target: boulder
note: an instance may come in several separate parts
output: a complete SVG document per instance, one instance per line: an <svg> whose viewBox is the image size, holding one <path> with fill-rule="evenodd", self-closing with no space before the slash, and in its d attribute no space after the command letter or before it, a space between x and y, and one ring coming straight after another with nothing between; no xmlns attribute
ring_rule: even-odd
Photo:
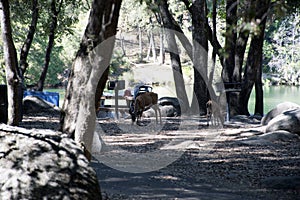
<svg viewBox="0 0 300 200"><path fill-rule="evenodd" d="M266 116L264 116L261 122L262 125L267 125L269 121L270 121L275 117L285 112L285 111L297 108L300 108L300 106L298 104L290 102L284 102L277 105L277 106L266 114Z"/></svg>
<svg viewBox="0 0 300 200"><path fill-rule="evenodd" d="M23 110L24 114L28 114L35 113L33 114L40 113L47 112L47 113L60 114L61 109L53 104L46 101L36 96L26 96L23 100Z"/></svg>
<svg viewBox="0 0 300 200"><path fill-rule="evenodd" d="M281 114L280 114L269 121L266 128L266 132L271 132L279 130L283 130L288 131L294 133L300 134L300 108L296 108L298 109L294 109L286 111Z"/></svg>
<svg viewBox="0 0 300 200"><path fill-rule="evenodd" d="M171 105L167 105L165 106L159 106L161 112L161 116L164 117L174 117L178 116L177 110L178 112L178 110ZM149 109L143 112L143 117L155 117L155 112L153 108L152 108L150 109Z"/></svg>
<svg viewBox="0 0 300 200"><path fill-rule="evenodd" d="M271 132L270 133L266 133L258 135L255 135L248 138L240 141L241 143L249 145L272 145L277 143L278 142L288 142L286 143L295 142L300 142L300 136L296 135L298 134L291 133L287 131L281 130L277 131Z"/></svg>
<svg viewBox="0 0 300 200"><path fill-rule="evenodd" d="M265 140L272 142L280 141L285 142L289 142L298 140L299 141L300 141L300 137L296 134L291 133L287 131L282 130L278 130L278 131L271 132L263 134L258 136L258 139Z"/></svg>
<svg viewBox="0 0 300 200"><path fill-rule="evenodd" d="M168 105L164 106L160 106L162 116L167 117L174 117L179 116L178 114L178 110L173 106L171 105Z"/></svg>
<svg viewBox="0 0 300 200"><path fill-rule="evenodd" d="M96 174L81 150L72 139L68 138L65 134L48 130L43 130L37 129L31 130L20 128L12 127L2 124L0 127L0 200L17 199L101 199L99 185Z"/></svg>
<svg viewBox="0 0 300 200"><path fill-rule="evenodd" d="M181 114L181 107L179 99L174 97L163 97L158 100L158 105L165 106L172 106L176 109L176 113L173 114L177 114L174 116L180 116Z"/></svg>

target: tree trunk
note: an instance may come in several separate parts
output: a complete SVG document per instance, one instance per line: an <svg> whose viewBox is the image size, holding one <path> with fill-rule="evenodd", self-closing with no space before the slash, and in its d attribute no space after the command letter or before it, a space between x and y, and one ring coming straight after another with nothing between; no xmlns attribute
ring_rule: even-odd
<svg viewBox="0 0 300 200"><path fill-rule="evenodd" d="M264 115L264 107L263 102L264 104L263 97L263 91L262 74L262 67L259 67L258 70L256 79L255 84L255 94L256 92L255 99L255 107L254 114L262 116ZM262 65L262 61L261 64L259 65Z"/></svg>
<svg viewBox="0 0 300 200"><path fill-rule="evenodd" d="M52 0L51 3L51 20L50 31L48 40L48 44L46 50L45 58L44 60L44 64L39 80L37 84L37 91L43 91L44 86L50 62L51 54L54 44L55 37L55 33L57 26L58 20L58 16L60 12L63 1L64 0L61 0L59 6L57 10L56 7L56 0Z"/></svg>
<svg viewBox="0 0 300 200"><path fill-rule="evenodd" d="M187 53L190 59L193 60L193 47L189 40L185 35L178 23L175 23L176 21L173 17L168 8L169 7L167 1L165 0L161 0L163 1L156 1L156 3L159 3L160 7L161 5L160 12L161 16L163 20L166 20L166 23L164 23L164 28L171 29L169 30L174 30L174 32L177 37L180 41Z"/></svg>
<svg viewBox="0 0 300 200"><path fill-rule="evenodd" d="M195 96L192 101L192 106L193 112L198 106L199 110L199 113L196 113L201 115L206 114L206 103L209 98L207 85L208 81L207 73L208 51L208 43L206 29L206 24L207 20L206 15L206 4L205 0L195 0L192 6L192 18L193 34L192 32L193 38L193 53L194 75L194 90Z"/></svg>
<svg viewBox="0 0 300 200"><path fill-rule="evenodd" d="M212 17L213 30L212 28L213 33L212 37L217 38L217 34L216 32L217 30L216 25L217 21L216 23L217 13L217 1L215 0L213 0ZM213 48L212 55L212 63L213 61L211 71L209 72L208 85L212 85L213 79L215 68L216 57L217 53L217 49L215 48Z"/></svg>
<svg viewBox="0 0 300 200"><path fill-rule="evenodd" d="M172 71L173 71L174 80L176 92L176 94L181 103L181 112L184 113L189 109L189 103L188 98L186 92L183 76L180 58L178 51L178 47L175 39L175 35L173 31L166 28L165 33L165 34L168 46L168 50L170 54Z"/></svg>
<svg viewBox="0 0 300 200"><path fill-rule="evenodd" d="M119 38L120 42L120 46L122 50L122 57L125 57L126 55L126 51L125 42L124 35L123 37L121 30L120 32L120 40Z"/></svg>
<svg viewBox="0 0 300 200"><path fill-rule="evenodd" d="M183 113L187 111L189 107L189 103L188 98L186 92L182 71L181 63L177 44L175 38L175 31L171 30L173 26L172 17L169 11L167 1L160 1L160 3L158 4L163 25L165 29L165 36L168 46L168 51L170 54L171 59L171 63L174 79L177 97L181 100L181 110Z"/></svg>
<svg viewBox="0 0 300 200"><path fill-rule="evenodd" d="M150 35L150 39L152 42L151 41L152 45L152 48L151 48L153 59L154 64L157 60L156 47L154 37L153 32L151 29Z"/></svg>
<svg viewBox="0 0 300 200"><path fill-rule="evenodd" d="M32 0L32 10L31 21L31 25L29 26L29 30L24 43L21 48L20 57L20 63L21 75L24 83L24 75L26 71L28 66L27 59L30 48L33 40L36 29L37 24L38 20L39 12L38 0Z"/></svg>
<svg viewBox="0 0 300 200"><path fill-rule="evenodd" d="M165 53L164 38L164 32L162 28L161 27L160 34L160 64L164 64L165 62Z"/></svg>
<svg viewBox="0 0 300 200"><path fill-rule="evenodd" d="M8 104L8 125L17 126L21 120L22 116L22 99L23 95L22 94L22 82L20 76L20 71L18 66L16 49L15 48L12 36L11 24L10 19L10 13L9 2L6 0L0 0L0 13L1 19L2 35L3 45L4 57L6 69L7 92Z"/></svg>
<svg viewBox="0 0 300 200"><path fill-rule="evenodd" d="M157 58L156 53L155 43L154 39L153 30L150 30L149 41L149 46L146 60L149 61L150 59L151 51L152 53L153 62L156 62Z"/></svg>
<svg viewBox="0 0 300 200"><path fill-rule="evenodd" d="M240 2L240 7L244 7L242 8L245 9L245 15L243 16L244 20L242 22L243 26L238 34L235 51L235 59L234 63L235 63L233 74L233 82L241 82L242 77L242 68L243 66L245 53L249 36L250 32L248 27L247 29L248 24L255 18L255 0L247 0L249 1Z"/></svg>
<svg viewBox="0 0 300 200"><path fill-rule="evenodd" d="M232 78L233 72L235 65L235 54L237 35L236 31L237 23L237 11L238 1L236 0L227 0L226 3L226 28L225 49L225 54L226 54L224 62L223 72L222 76L224 82L232 82Z"/></svg>
<svg viewBox="0 0 300 200"><path fill-rule="evenodd" d="M139 39L138 37L139 41L139 62L142 62L143 58L143 51L142 36L142 31L140 27L138 27Z"/></svg>
<svg viewBox="0 0 300 200"><path fill-rule="evenodd" d="M108 68L110 61L115 40L116 31L121 3L121 0L113 0L109 1L103 0L94 0L92 6L87 27L81 42L80 47L72 67L63 107L64 113L61 119L62 127L62 131L67 133L71 137L85 150L85 154L90 160L90 156L95 125L95 104L101 96L107 79L108 72Z"/></svg>
<svg viewBox="0 0 300 200"><path fill-rule="evenodd" d="M256 21L260 21L259 28L260 32L252 38L248 55L247 62L245 68L244 76L243 81L244 83L240 97L239 103L240 109L239 107L240 114L244 114L249 115L248 107L248 103L255 81L257 84L257 89L258 93L256 93L256 100L257 106L255 112L258 112L259 114L263 113L263 98L261 79L261 74L262 60L262 56L264 37L266 22L268 10L269 8L270 0L265 0L256 4L256 8L257 12L256 17Z"/></svg>

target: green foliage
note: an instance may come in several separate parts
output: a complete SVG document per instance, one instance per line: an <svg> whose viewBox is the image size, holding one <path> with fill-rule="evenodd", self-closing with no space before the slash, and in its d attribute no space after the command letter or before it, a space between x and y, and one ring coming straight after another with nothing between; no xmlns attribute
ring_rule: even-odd
<svg viewBox="0 0 300 200"><path fill-rule="evenodd" d="M120 29L121 29L127 32L133 31L139 27L144 29L148 28L150 23L149 18L153 17L152 12L147 9L147 6L145 2L140 2L136 0L124 0L121 8L122 12L120 13L120 17L119 21L121 22L120 25Z"/></svg>
<svg viewBox="0 0 300 200"><path fill-rule="evenodd" d="M70 67L76 50L78 49L78 45L80 40L79 36L82 32L82 27L77 26L80 17L88 11L88 7L86 1L76 0L60 0L56 1L56 11L60 11L58 17L58 25L56 31L55 43L52 52L48 73L46 80L46 85L56 85L59 81L58 77L65 69ZM32 84L36 83L41 73L44 62L45 52L48 41L48 35L50 31L49 23L51 19L50 8L51 1L47 0L39 0L39 18L33 43L29 53L28 60L29 66L25 75L25 80L26 84ZM28 28L31 22L31 0L26 0L22 1L18 0L11 0L11 15L14 41L18 52L19 51L24 41L27 34ZM1 80L1 72L0 74L0 82ZM62 3L60 8L60 2Z"/></svg>
<svg viewBox="0 0 300 200"><path fill-rule="evenodd" d="M113 53L110 66L110 76L114 77L118 77L122 75L122 74L130 69L130 64L127 58L127 57L124 56L122 51L120 50L115 50Z"/></svg>
<svg viewBox="0 0 300 200"><path fill-rule="evenodd" d="M282 20L274 20L273 24L269 28L266 33L266 37L264 49L264 55L265 59L264 66L264 72L269 73L276 73L284 77L295 75L300 73L300 56L298 52L300 51L300 14L299 9L293 13L286 17Z"/></svg>

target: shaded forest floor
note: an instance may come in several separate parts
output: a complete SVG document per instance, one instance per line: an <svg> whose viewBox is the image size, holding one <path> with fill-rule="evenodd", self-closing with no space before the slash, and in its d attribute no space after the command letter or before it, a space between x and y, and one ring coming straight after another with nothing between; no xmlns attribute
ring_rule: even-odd
<svg viewBox="0 0 300 200"><path fill-rule="evenodd" d="M254 140L263 134L263 129L258 120L242 117L234 119L223 128L207 128L205 119L190 116L179 118L163 118L164 125L153 125L148 118L144 122L144 126L132 126L129 120L114 121L110 120L99 120L97 127L103 140L101 154L95 153L91 164L97 173L104 199L300 199L300 139L284 139L280 138L269 140L262 139ZM39 115L25 116L21 126L28 128L57 129L60 117L44 113ZM137 156L137 160L132 161L132 155ZM170 163L163 161L171 158ZM109 162L115 158L118 162ZM153 171L151 167L158 168ZM141 173L128 173L133 172L143 172Z"/></svg>

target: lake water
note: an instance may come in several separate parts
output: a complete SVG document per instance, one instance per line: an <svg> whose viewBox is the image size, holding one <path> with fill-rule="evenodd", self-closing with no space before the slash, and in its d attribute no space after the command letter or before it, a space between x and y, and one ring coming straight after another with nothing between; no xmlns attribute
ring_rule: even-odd
<svg viewBox="0 0 300 200"><path fill-rule="evenodd" d="M294 86L264 86L263 91L264 89L264 111L265 115L268 112L278 104L283 102L288 101L296 103L300 105L300 87ZM255 92L252 92L251 98L249 102L248 109L249 107L249 112L252 113L254 112L255 102Z"/></svg>
<svg viewBox="0 0 300 200"><path fill-rule="evenodd" d="M288 101L296 103L300 105L300 87L292 86L264 86L264 111L265 115L268 112L278 104L283 102ZM60 94L60 102L59 104L61 108L63 102L65 90L63 89L46 89L46 91L57 92ZM253 91L250 99L248 108L250 113L254 113L255 93ZM174 92L171 93L168 87L165 87L165 89L161 88L162 89L155 88L155 91L159 93L161 92L166 93L170 93L173 97Z"/></svg>

